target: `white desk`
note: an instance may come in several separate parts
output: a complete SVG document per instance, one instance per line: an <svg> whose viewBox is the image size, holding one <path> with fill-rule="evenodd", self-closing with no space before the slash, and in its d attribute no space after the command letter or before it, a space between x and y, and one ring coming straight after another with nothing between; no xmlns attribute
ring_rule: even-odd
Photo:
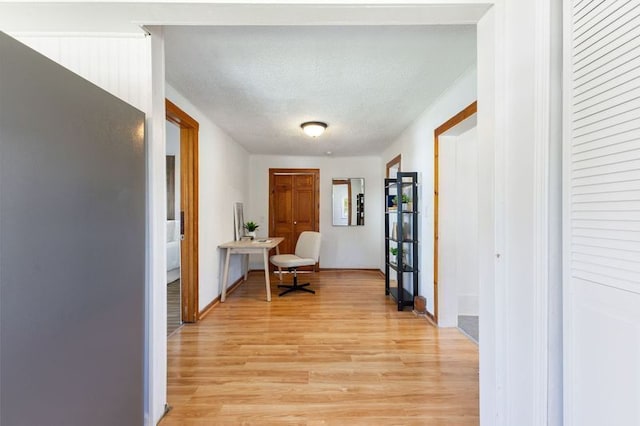
<svg viewBox="0 0 640 426"><path fill-rule="evenodd" d="M250 254L263 254L266 288L267 301L271 302L271 296L269 270L269 251L274 248L279 255L279 250L278 245L285 239L282 237L270 237L266 238L260 238L248 241L230 241L219 246L219 248L226 249L225 264L224 268L222 285L221 302L225 302L226 295L230 258L232 254L245 254L244 265L244 278L246 281L248 274L248 259ZM268 240L265 242L259 242L262 240Z"/></svg>

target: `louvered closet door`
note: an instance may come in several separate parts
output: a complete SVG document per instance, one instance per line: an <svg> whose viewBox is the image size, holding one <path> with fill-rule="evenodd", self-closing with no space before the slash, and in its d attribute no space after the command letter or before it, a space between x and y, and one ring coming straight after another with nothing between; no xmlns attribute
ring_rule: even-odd
<svg viewBox="0 0 640 426"><path fill-rule="evenodd" d="M565 424L579 426L598 425L640 425L640 0L574 0L565 6L565 98L564 231L565 243L564 274L564 361Z"/></svg>

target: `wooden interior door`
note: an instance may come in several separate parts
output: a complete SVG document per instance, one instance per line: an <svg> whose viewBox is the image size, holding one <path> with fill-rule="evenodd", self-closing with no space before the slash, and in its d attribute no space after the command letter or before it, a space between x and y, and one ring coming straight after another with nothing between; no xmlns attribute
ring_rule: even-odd
<svg viewBox="0 0 640 426"><path fill-rule="evenodd" d="M281 253L293 253L300 233L304 231L319 231L319 169L269 169L269 180L270 207L269 216L269 235L283 237L284 239L279 248Z"/></svg>

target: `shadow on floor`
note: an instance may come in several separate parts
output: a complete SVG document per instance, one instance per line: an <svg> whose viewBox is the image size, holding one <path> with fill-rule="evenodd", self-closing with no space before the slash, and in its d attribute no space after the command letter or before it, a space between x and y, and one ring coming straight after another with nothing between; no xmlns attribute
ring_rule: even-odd
<svg viewBox="0 0 640 426"><path fill-rule="evenodd" d="M476 343L479 343L479 316L475 316L459 315L458 318L458 328L466 335L472 340Z"/></svg>

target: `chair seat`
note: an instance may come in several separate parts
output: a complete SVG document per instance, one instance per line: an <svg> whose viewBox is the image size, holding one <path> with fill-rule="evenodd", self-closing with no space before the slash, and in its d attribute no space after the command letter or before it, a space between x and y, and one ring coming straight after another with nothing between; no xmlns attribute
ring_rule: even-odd
<svg viewBox="0 0 640 426"><path fill-rule="evenodd" d="M282 254L280 255L275 255L270 258L271 263L278 267L291 268L303 266L311 266L316 264L316 260L312 258L302 258L292 254Z"/></svg>

